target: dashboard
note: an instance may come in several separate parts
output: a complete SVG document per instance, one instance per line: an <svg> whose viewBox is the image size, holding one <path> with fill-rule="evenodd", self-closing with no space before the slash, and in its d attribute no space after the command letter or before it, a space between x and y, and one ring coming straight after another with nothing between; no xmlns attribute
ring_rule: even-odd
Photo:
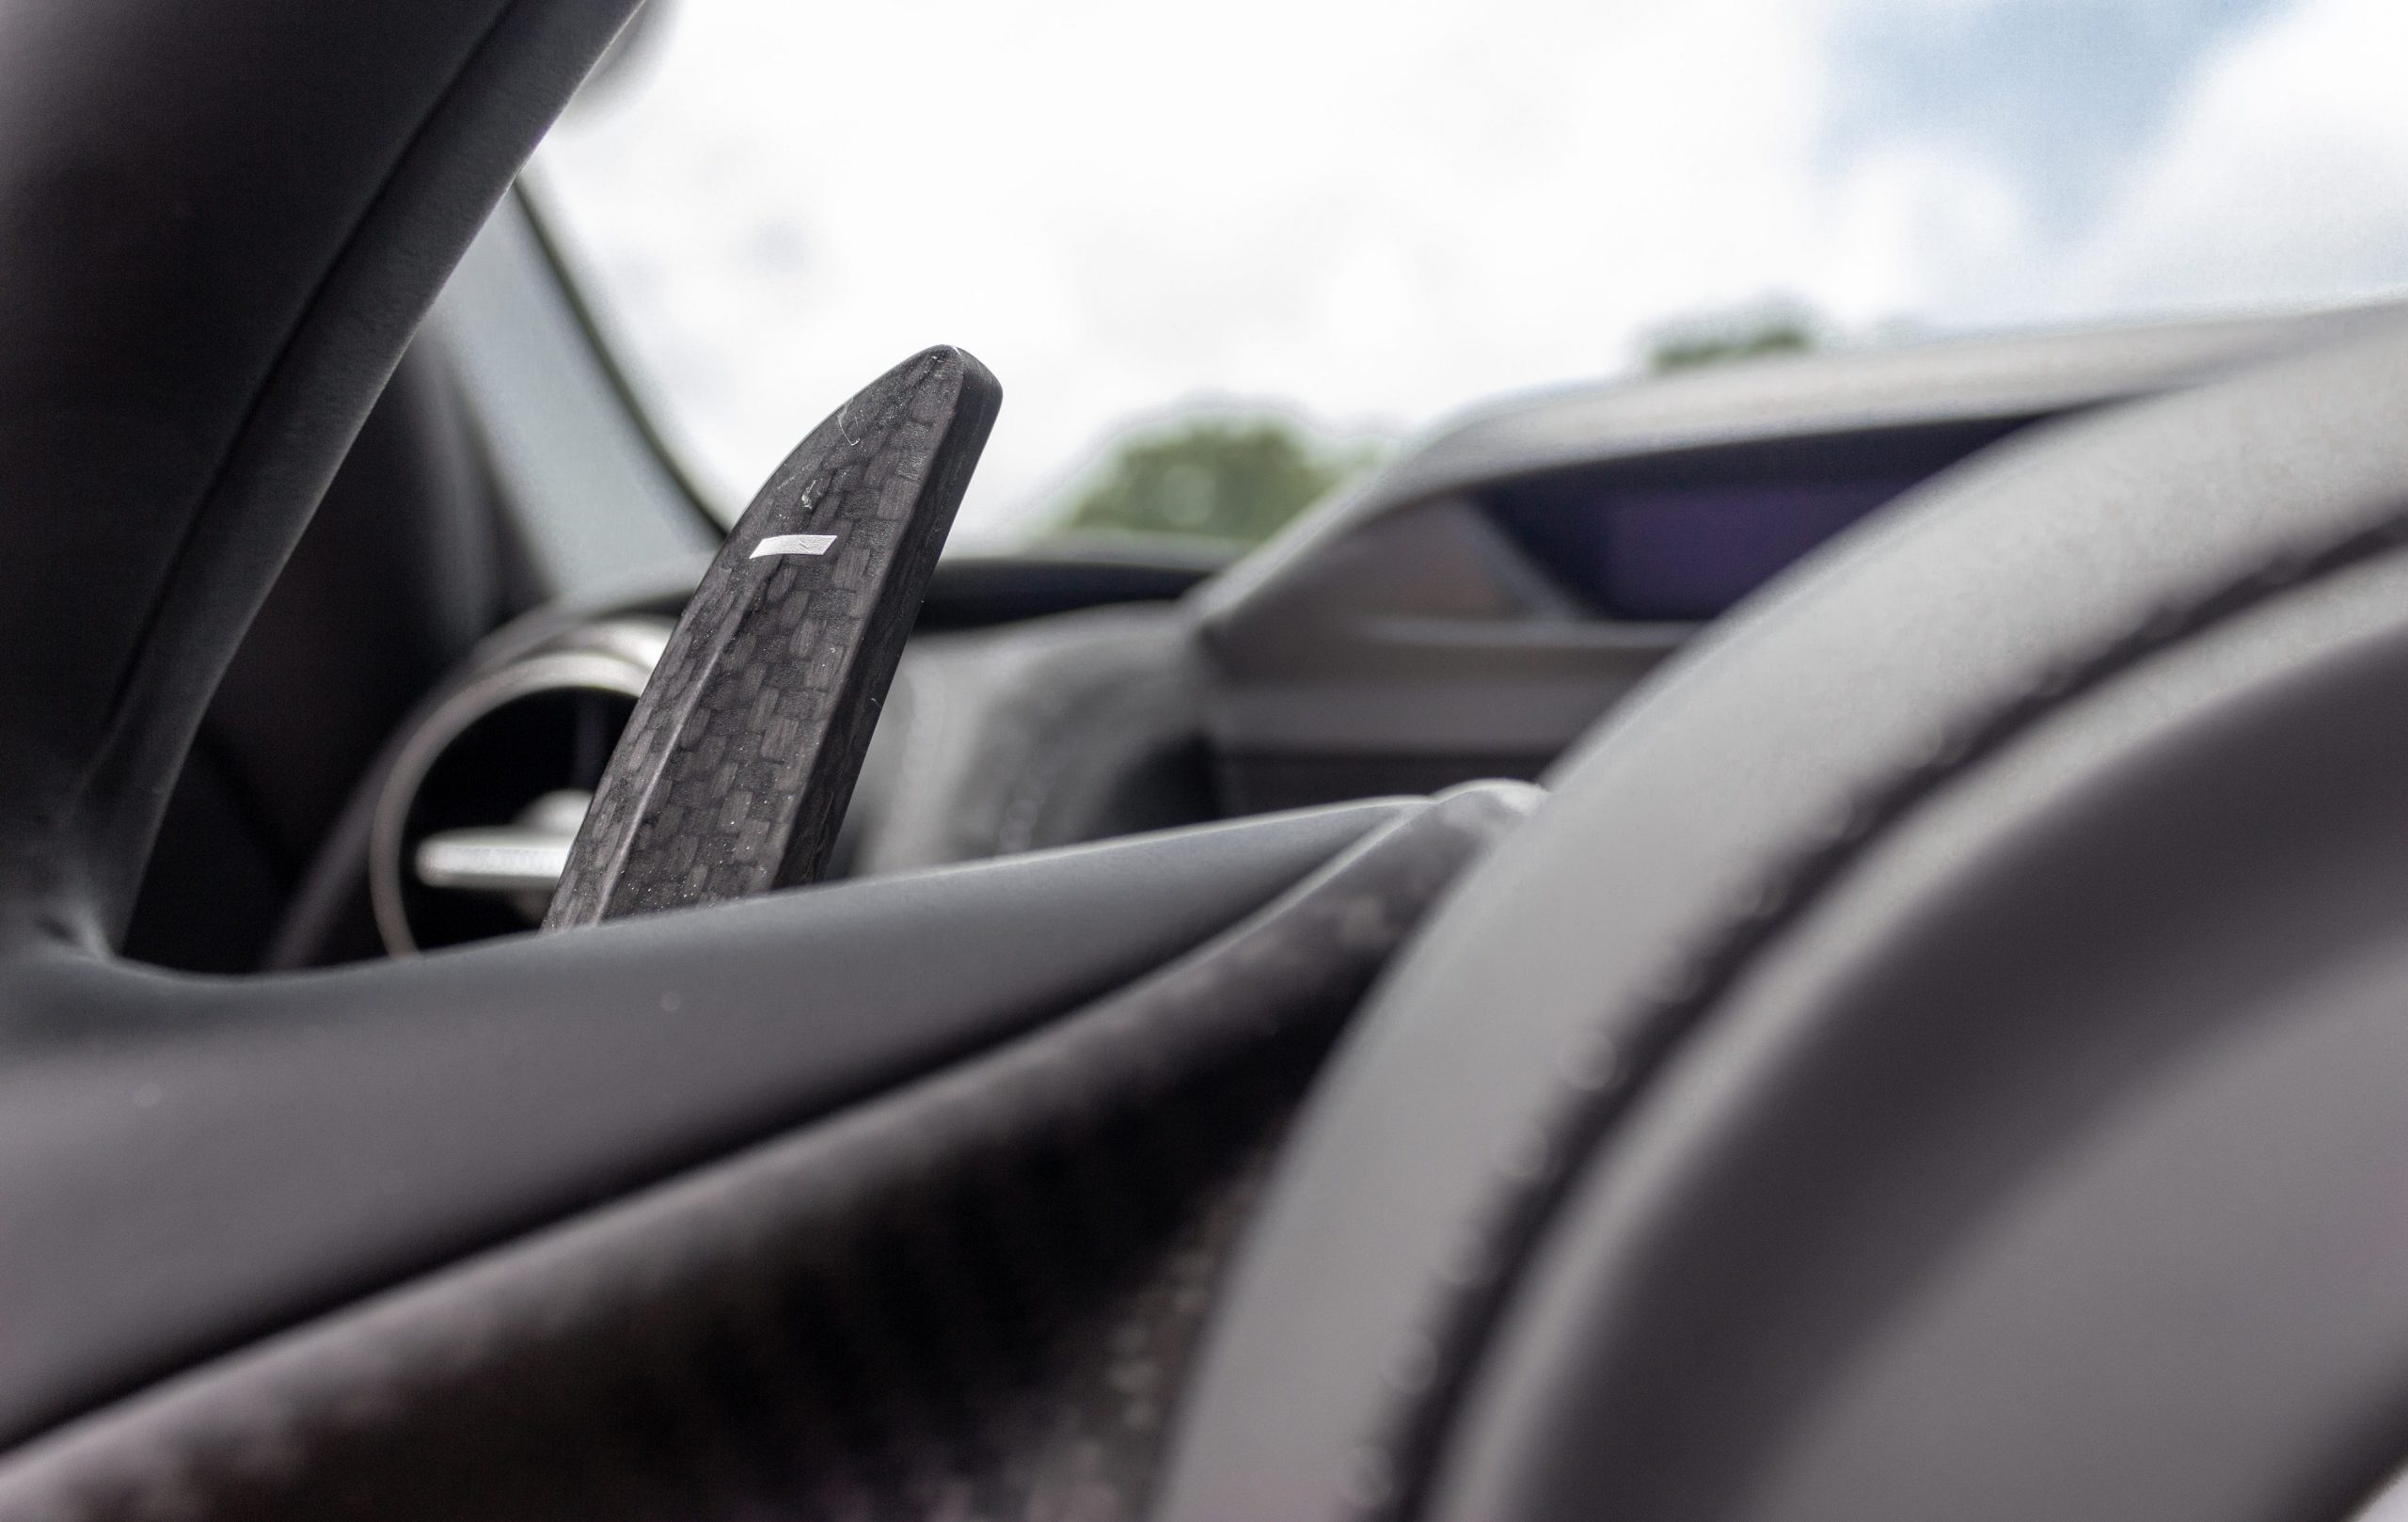
<svg viewBox="0 0 2408 1522"><path fill-rule="evenodd" d="M2102 405L2176 389L2248 362L2329 339L2373 314L2341 314L1964 342L1882 353L1807 357L1525 398L1492 406L1425 440L1240 561L1091 547L942 562L871 748L834 864L837 875L884 874L1289 807L1438 789L1482 777L1535 778L1699 630L1961 462ZM594 785L702 564L684 555L604 596L545 600L477 643L400 721L325 836L282 916L266 960L285 968L417 951L526 930L538 921Z"/></svg>
<svg viewBox="0 0 2408 1522"><path fill-rule="evenodd" d="M1425 791L1482 776L1536 777L1690 637L1813 555L1836 550L1855 524L1907 501L1959 463L2075 420L2091 409L2184 388L2249 362L2345 336L2384 314L2377 309L2289 317L1957 341L1887 350L1799 356L1529 397L1472 413L1202 589L1195 600L1212 678L1207 720L1221 796L1238 811L1291 806L1386 791Z"/></svg>

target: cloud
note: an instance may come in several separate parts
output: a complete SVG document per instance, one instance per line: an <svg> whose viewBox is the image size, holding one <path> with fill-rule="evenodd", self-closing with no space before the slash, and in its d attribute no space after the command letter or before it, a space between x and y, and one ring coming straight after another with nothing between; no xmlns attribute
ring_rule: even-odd
<svg viewBox="0 0 2408 1522"><path fill-rule="evenodd" d="M2130 194L2105 219L2070 266L2057 311L2068 316L2139 309L2210 309L2321 301L2408 288L2408 90L2401 74L2408 56L2408 10L2393 0L2310 0L2212 62L2180 103L2137 174Z"/></svg>
<svg viewBox="0 0 2408 1522"><path fill-rule="evenodd" d="M2011 185L2036 221L2061 230L2087 223L2115 197L2131 163L2205 58L2281 6L2274 0L1858 0L1835 19L1830 53L1836 107L1827 125L1826 151L1842 163L1903 146L1943 152Z"/></svg>
<svg viewBox="0 0 2408 1522"><path fill-rule="evenodd" d="M1815 1L1699 0L1683 7L1503 0L1489 7L1248 0L1180 8L1075 3L1040 9L943 0L838 8L697 0L678 10L642 73L554 135L538 174L680 435L739 498L820 411L906 351L943 339L979 352L1006 382L1005 414L963 519L972 535L1019 522L1117 425L1200 396L1289 404L1343 429L1405 430L1495 390L1600 375L1625 364L1633 333L1672 309L1758 294L1808 234L1810 128L1819 110Z"/></svg>

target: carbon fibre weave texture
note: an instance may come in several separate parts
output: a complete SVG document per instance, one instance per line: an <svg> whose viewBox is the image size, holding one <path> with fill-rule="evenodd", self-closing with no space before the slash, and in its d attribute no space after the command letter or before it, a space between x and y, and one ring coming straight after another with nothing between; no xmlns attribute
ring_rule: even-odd
<svg viewBox="0 0 2408 1522"><path fill-rule="evenodd" d="M1212 943L1081 1011L772 1145L309 1330L0 1465L0 1522L263 1522L267 1519L639 1522L838 1517L852 1522L1117 1522L1141 1517L1196 1334L1282 1131L1366 985L1466 863L1528 811L1530 788L1465 789L1385 829Z"/></svg>
<svg viewBox="0 0 2408 1522"><path fill-rule="evenodd" d="M734 897L815 880L823 869L887 690L937 558L999 405L1000 388L974 357L943 346L915 355L865 388L812 432L780 466L737 523L690 600L607 768L545 922L547 929ZM819 551L755 554L768 541L795 535L832 536Z"/></svg>

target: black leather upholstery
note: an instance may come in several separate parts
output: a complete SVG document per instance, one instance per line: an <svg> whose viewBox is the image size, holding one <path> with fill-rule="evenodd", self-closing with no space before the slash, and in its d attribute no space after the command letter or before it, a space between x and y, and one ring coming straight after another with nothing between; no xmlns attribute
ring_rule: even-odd
<svg viewBox="0 0 2408 1522"><path fill-rule="evenodd" d="M394 373L221 680L168 807L122 947L129 959L187 970L234 973L258 970L284 910L351 791L408 712L496 626L503 610L498 526L459 397L444 360L421 340Z"/></svg>
<svg viewBox="0 0 2408 1522"><path fill-rule="evenodd" d="M2408 1240L2379 1198L2408 1119L2396 1071L2400 898L2408 614L2400 568L2408 522L2408 341L2398 335L2011 446L1836 544L1688 656L1562 768L1560 792L1418 943L1349 1042L1283 1168L1196 1389L1163 1517L1557 1516L1611 1502L1628 1516L2306 1516L2372 1481L2408 1441L2408 1324L2379 1305L2408 1272Z"/></svg>
<svg viewBox="0 0 2408 1522"><path fill-rule="evenodd" d="M99 948L120 934L160 814L215 682L439 284L538 136L632 8L633 0L434 0L399 8L328 7L305 0L247 0L197 7L150 0L92 0L92 4L9 6L0 23L0 707L12 728L0 758L0 943L50 937Z"/></svg>

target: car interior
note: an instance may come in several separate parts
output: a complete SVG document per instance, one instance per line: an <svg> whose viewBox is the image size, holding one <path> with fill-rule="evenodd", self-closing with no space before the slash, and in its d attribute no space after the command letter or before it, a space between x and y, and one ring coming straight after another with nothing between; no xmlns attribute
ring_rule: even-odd
<svg viewBox="0 0 2408 1522"><path fill-rule="evenodd" d="M2408 310L2384 302L1811 354L1490 399L1398 450L1248 552L1099 539L937 556L994 408L976 358L932 349L832 407L731 531L674 463L518 173L637 0L426 0L401 7L103 0L0 9L0 1518L957 1519L2112 1518L2259 1522L2387 1516L2408 1427ZM695 737L723 708L743 745L827 738L766 785Z"/></svg>

